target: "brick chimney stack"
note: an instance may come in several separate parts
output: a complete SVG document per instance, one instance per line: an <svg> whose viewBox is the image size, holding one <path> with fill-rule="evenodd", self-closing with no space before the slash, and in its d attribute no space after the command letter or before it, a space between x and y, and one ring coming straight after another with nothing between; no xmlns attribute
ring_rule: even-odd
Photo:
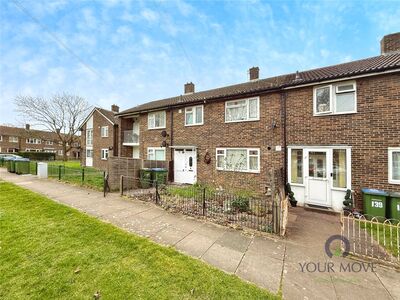
<svg viewBox="0 0 400 300"><path fill-rule="evenodd" d="M249 77L250 81L254 80L258 80L259 78L259 67L253 67L249 69Z"/></svg>
<svg viewBox="0 0 400 300"><path fill-rule="evenodd" d="M391 34L385 35L382 39L380 43L381 47L381 55L384 55L394 53L400 53L400 32L399 32Z"/></svg>
<svg viewBox="0 0 400 300"><path fill-rule="evenodd" d="M29 131L30 129L30 124L25 124L25 129Z"/></svg>
<svg viewBox="0 0 400 300"><path fill-rule="evenodd" d="M191 82L187 83L184 86L184 94L188 94L196 92L195 91L195 85Z"/></svg>
<svg viewBox="0 0 400 300"><path fill-rule="evenodd" d="M111 110L116 113L120 112L119 111L119 106L118 106L114 104L111 106Z"/></svg>

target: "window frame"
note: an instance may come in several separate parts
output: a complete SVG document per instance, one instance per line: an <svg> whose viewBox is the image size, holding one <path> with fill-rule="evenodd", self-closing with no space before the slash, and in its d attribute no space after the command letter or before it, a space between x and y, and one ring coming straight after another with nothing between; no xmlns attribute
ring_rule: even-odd
<svg viewBox="0 0 400 300"><path fill-rule="evenodd" d="M101 160L108 160L109 156L109 149L107 148L102 148L101 151ZM102 154L107 154L105 155Z"/></svg>
<svg viewBox="0 0 400 300"><path fill-rule="evenodd" d="M53 141L47 140L45 141L45 145L53 145Z"/></svg>
<svg viewBox="0 0 400 300"><path fill-rule="evenodd" d="M9 136L9 142L12 143L18 143L18 139L19 140L17 136Z"/></svg>
<svg viewBox="0 0 400 300"><path fill-rule="evenodd" d="M394 179L393 178L393 157L392 157L394 152L400 152L400 147L389 147L388 150L388 183L393 184L400 184L400 180Z"/></svg>
<svg viewBox="0 0 400 300"><path fill-rule="evenodd" d="M101 129L101 136L102 138L106 138L109 137L109 127L107 126L101 126L100 131ZM102 134L105 133L107 134ZM103 131L104 129L104 133Z"/></svg>
<svg viewBox="0 0 400 300"><path fill-rule="evenodd" d="M259 121L260 119L260 98L258 95L257 97L253 97L241 99L237 99L233 100L225 101L225 108L224 112L225 116L224 115L225 121L225 123L229 123L248 122ZM246 103L246 111L247 119L243 120L227 120L227 111L229 103L237 102L239 101L245 101ZM257 102L257 117L255 118L249 118L250 111L249 106L249 101L252 100L256 100Z"/></svg>
<svg viewBox="0 0 400 300"><path fill-rule="evenodd" d="M204 105L197 105L195 106L185 107L185 117L184 115L185 121L185 126L199 126L204 124ZM188 109L192 109L193 119L193 123L191 124L187 124L187 119L186 117L188 113L187 111ZM202 114L201 122L195 122L196 116L196 108L199 108L200 106Z"/></svg>
<svg viewBox="0 0 400 300"><path fill-rule="evenodd" d="M343 81L325 85L313 86L313 116L341 115L346 114L352 114L357 113L357 85L356 81ZM325 88L329 86L330 92L330 110L325 112L317 112L317 106L316 108L317 98L317 90L320 89ZM337 94L345 94L347 93L354 93L354 110L350 111L341 112L337 112ZM354 89L345 91L338 91L338 86L350 85L351 83Z"/></svg>
<svg viewBox="0 0 400 300"><path fill-rule="evenodd" d="M86 131L86 138L85 143L86 141L86 146L90 146L89 147L93 146L93 128L88 128ZM89 137L89 132L91 132L91 142L89 145L88 141L90 140Z"/></svg>
<svg viewBox="0 0 400 300"><path fill-rule="evenodd" d="M26 138L26 144L41 144L41 139L37 138ZM32 142L33 141L35 142Z"/></svg>
<svg viewBox="0 0 400 300"><path fill-rule="evenodd" d="M154 152L154 160L157 161L166 161L166 148L164 147L147 147L147 151L146 156L147 160L151 160L153 159L149 159L149 152L152 151ZM156 160L156 155L155 151L157 150L163 150L164 154L164 159L162 160Z"/></svg>
<svg viewBox="0 0 400 300"><path fill-rule="evenodd" d="M261 160L261 152L260 148L251 148L229 147L217 147L215 151L216 156L216 160L215 164L216 170L221 171L235 172L248 173L252 173L259 174L261 171L260 158ZM226 169L225 166L221 168L222 167L218 167L218 156L220 156L223 154L218 154L218 151L223 151L224 160L225 158L226 160L227 150L246 150L246 155L247 155L246 159L247 165L245 170ZM258 160L257 161L258 166L258 170L250 170L250 159L251 155L252 157L257 156ZM257 155L250 154L251 151L257 151Z"/></svg>
<svg viewBox="0 0 400 300"><path fill-rule="evenodd" d="M164 110L160 110L162 111L158 111L150 112L148 114L148 130L149 130L166 129L166 111ZM150 126L150 120L152 116L156 116L154 115L158 113L162 113L164 118L164 126L156 127L151 127ZM154 120L154 126L155 126L155 118Z"/></svg>

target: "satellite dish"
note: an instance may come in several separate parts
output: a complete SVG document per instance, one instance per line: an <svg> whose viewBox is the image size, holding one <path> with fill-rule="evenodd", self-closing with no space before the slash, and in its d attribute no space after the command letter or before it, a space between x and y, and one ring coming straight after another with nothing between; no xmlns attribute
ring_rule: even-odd
<svg viewBox="0 0 400 300"><path fill-rule="evenodd" d="M161 133L162 138L163 137L166 137L167 135L167 133L164 129Z"/></svg>
<svg viewBox="0 0 400 300"><path fill-rule="evenodd" d="M164 147L168 146L167 145L167 142L166 141L162 141L162 142L161 146Z"/></svg>

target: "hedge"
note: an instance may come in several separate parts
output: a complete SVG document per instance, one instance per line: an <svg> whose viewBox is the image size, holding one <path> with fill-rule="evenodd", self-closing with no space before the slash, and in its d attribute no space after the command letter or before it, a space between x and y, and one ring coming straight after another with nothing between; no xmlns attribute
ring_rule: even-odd
<svg viewBox="0 0 400 300"><path fill-rule="evenodd" d="M32 160L46 161L55 160L56 155L55 153L41 152L18 152L17 154L25 158L28 158Z"/></svg>

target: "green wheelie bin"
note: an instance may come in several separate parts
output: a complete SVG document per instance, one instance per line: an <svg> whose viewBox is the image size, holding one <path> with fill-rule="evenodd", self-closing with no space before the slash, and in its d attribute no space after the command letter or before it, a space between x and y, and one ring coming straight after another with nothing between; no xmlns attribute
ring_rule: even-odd
<svg viewBox="0 0 400 300"><path fill-rule="evenodd" d="M387 217L390 219L395 221L395 223L400 222L400 192L390 192L389 195L390 198L388 208L388 213Z"/></svg>
<svg viewBox="0 0 400 300"><path fill-rule="evenodd" d="M141 187L145 189L149 188L152 184L152 170L148 168L142 168L144 169L140 169L140 181Z"/></svg>
<svg viewBox="0 0 400 300"><path fill-rule="evenodd" d="M157 182L157 184L167 184L168 170L164 168L152 168L152 176L153 182Z"/></svg>
<svg viewBox="0 0 400 300"><path fill-rule="evenodd" d="M363 190L362 188L363 200L364 214L368 220L373 217L377 217L379 221L383 221L386 217L387 202L388 198L388 193L382 190L374 189L368 189L364 188Z"/></svg>
<svg viewBox="0 0 400 300"><path fill-rule="evenodd" d="M7 167L7 171L11 173L15 173L15 158L5 158L6 165Z"/></svg>
<svg viewBox="0 0 400 300"><path fill-rule="evenodd" d="M23 174L29 174L30 172L30 160L27 158L19 158L15 160L15 173L20 175Z"/></svg>

